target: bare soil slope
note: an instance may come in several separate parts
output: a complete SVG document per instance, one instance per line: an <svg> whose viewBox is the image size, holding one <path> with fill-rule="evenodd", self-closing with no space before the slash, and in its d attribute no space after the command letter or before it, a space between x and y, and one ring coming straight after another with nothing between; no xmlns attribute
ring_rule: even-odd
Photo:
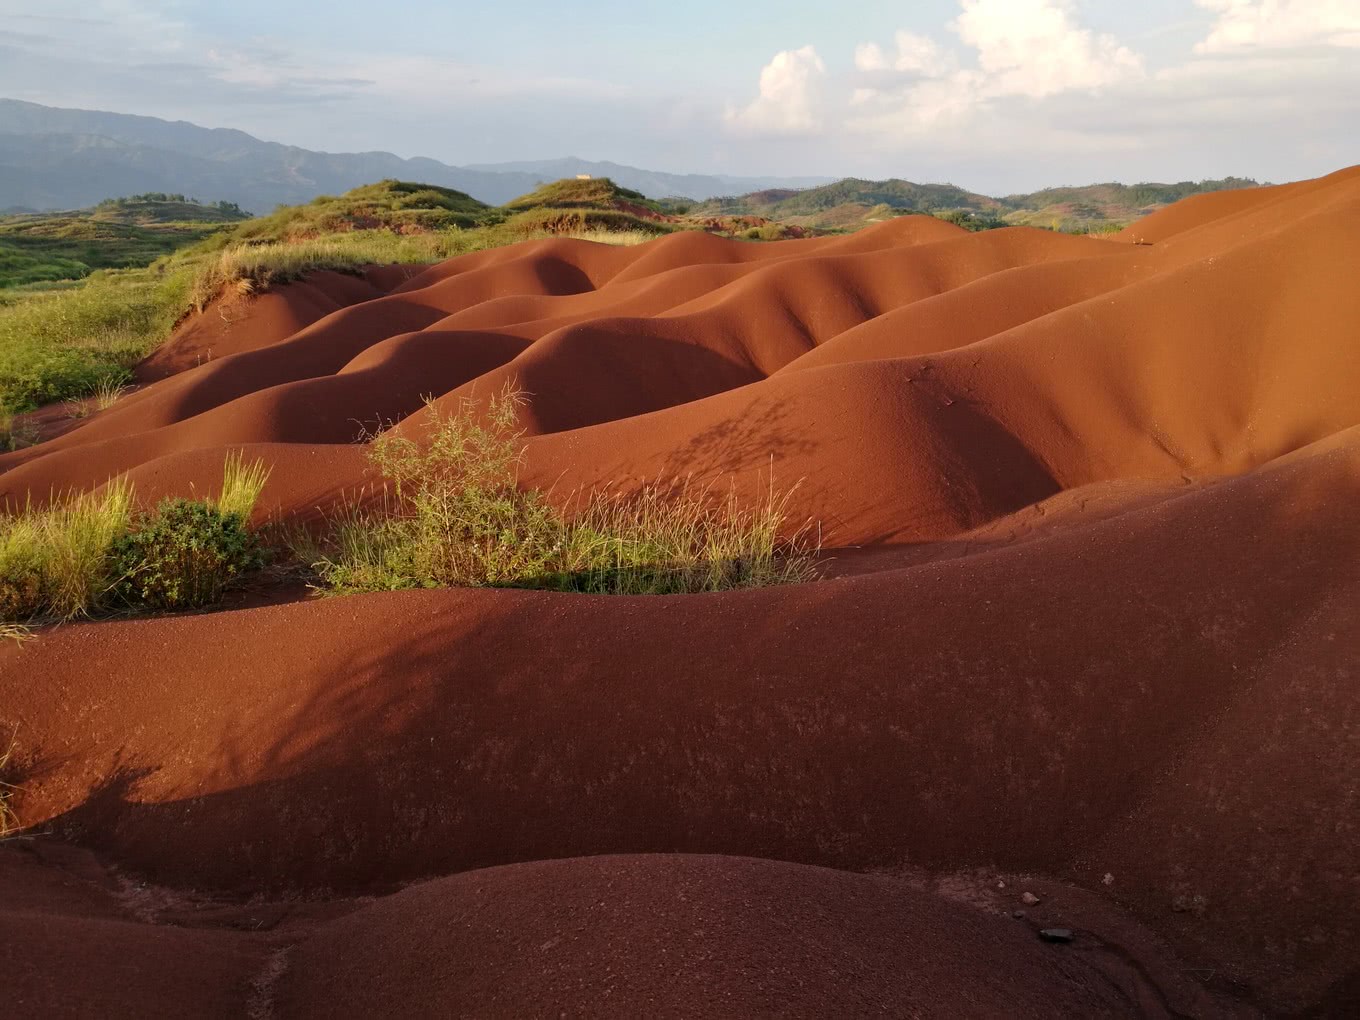
<svg viewBox="0 0 1360 1020"><path fill-rule="evenodd" d="M845 237L757 245L680 233L629 250L556 239L464 256L400 280L285 287L270 299L298 328L223 335L225 355L167 375L50 442L0 458L0 498L42 500L128 471L143 495L211 491L231 448L273 462L266 511L302 515L367 479L360 430L408 415L429 395L447 404L516 382L532 393L525 479L561 490L669 476L793 484L794 516L821 522L829 578L809 585L691 597L609 598L501 591L433 591L302 602L214 614L67 626L0 650L0 738L17 729L14 809L45 835L30 865L53 882L72 843L98 854L98 867L167 887L182 907L144 914L135 958L178 953L209 977L164 991L166 1010L232 1013L250 999L286 1015L398 1012L687 1014L1346 1015L1360 995L1360 516L1360 170L1310 182L1186 200L1112 240L1015 229L970 234L928 217L906 217ZM0 869L8 930L56 932L19 967L33 1004L76 1012L57 981L126 918ZM856 873L908 868L1060 883L1036 913L1006 894L993 899ZM267 900L295 919L259 936L204 920ZM1039 941L1034 921L1108 933L1060 946ZM1117 943L1118 976L1084 951ZM29 884L35 904L7 906Z"/></svg>

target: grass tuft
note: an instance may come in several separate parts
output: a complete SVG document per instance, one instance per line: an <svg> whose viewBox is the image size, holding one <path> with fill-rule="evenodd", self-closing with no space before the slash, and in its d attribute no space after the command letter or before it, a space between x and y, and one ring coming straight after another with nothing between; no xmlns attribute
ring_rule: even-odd
<svg viewBox="0 0 1360 1020"><path fill-rule="evenodd" d="M16 415L0 406L0 453L12 452L35 444L40 436L36 426L29 422L21 422Z"/></svg>
<svg viewBox="0 0 1360 1020"><path fill-rule="evenodd" d="M569 232L563 236L573 239L588 241L616 246L633 246L654 240L659 236L656 232L637 230L627 230L617 231L596 229Z"/></svg>
<svg viewBox="0 0 1360 1020"><path fill-rule="evenodd" d="M193 281L188 301L199 311L224 288L234 288L243 293L258 293L322 270L356 273L371 265L432 263L453 254L455 233L401 235L381 230L361 230L314 240L281 241L233 245L201 265Z"/></svg>
<svg viewBox="0 0 1360 1020"><path fill-rule="evenodd" d="M222 514L235 515L244 521L249 519L272 471L259 460L245 465L241 452L228 453L224 465L223 484L221 493L216 501L216 507Z"/></svg>
<svg viewBox="0 0 1360 1020"><path fill-rule="evenodd" d="M106 375L96 385L91 399L96 411L105 411L114 405L122 396L126 390L129 377L125 371Z"/></svg>
<svg viewBox="0 0 1360 1020"><path fill-rule="evenodd" d="M10 772L17 734L11 734L9 742L0 753L0 839L4 839L19 830L22 826L11 805L13 795L18 789L17 785L9 783L6 779Z"/></svg>
<svg viewBox="0 0 1360 1020"><path fill-rule="evenodd" d="M806 527L785 540L790 492L778 493L772 483L765 499L753 506L745 505L733 489L718 495L711 486L696 488L688 481L676 484L655 483L628 494L593 494L568 525L564 569L554 580L559 589L608 595L673 594L750 588L808 581L816 577Z"/></svg>
<svg viewBox="0 0 1360 1020"><path fill-rule="evenodd" d="M20 644L34 637L31 628L23 624L0 621L0 643L11 640Z"/></svg>
<svg viewBox="0 0 1360 1020"><path fill-rule="evenodd" d="M119 400L125 391L129 374L125 371L113 371L97 380L89 396L64 400L67 416L74 419L84 419L95 413L109 409Z"/></svg>
<svg viewBox="0 0 1360 1020"><path fill-rule="evenodd" d="M0 519L0 619L17 623L43 619L68 620L88 614L112 587L116 579L111 572L110 551L115 539L127 531L132 519L132 487L122 478L111 481L100 492L83 494L43 510L26 509L17 515Z"/></svg>

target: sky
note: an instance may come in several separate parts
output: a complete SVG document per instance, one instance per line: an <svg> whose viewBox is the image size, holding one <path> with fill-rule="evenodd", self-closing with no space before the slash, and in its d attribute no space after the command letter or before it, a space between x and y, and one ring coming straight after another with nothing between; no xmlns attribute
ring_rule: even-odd
<svg viewBox="0 0 1360 1020"><path fill-rule="evenodd" d="M1234 175L1278 182L1314 176L1360 162L1360 0L850 0L805 4L789 0L579 0L503 0L493 3L332 0L328 2L148 0L0 0L0 96L41 103L180 119L325 151L383 150L461 165L571 155L674 172L882 177L953 183L992 194L1098 181L1172 181Z"/></svg>

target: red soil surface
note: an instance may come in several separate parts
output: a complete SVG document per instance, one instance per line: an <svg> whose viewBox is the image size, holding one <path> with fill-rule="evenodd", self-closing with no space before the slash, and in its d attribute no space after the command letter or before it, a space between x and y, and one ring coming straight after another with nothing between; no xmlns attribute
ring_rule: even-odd
<svg viewBox="0 0 1360 1020"><path fill-rule="evenodd" d="M274 463L264 512L303 515L367 480L360 429L515 382L532 393L525 479L561 490L674 476L729 480L747 491L794 481L793 515L821 522L829 578L802 586L689 597L608 598L505 591L431 591L269 605L212 614L65 626L0 650L0 737L16 730L14 810L43 837L0 847L0 933L28 1012L307 1015L396 1013L687 1015L1348 1015L1360 1002L1360 292L1360 169L1313 182L1188 199L1107 240L1016 229L970 234L926 216L897 219L849 236L758 245L680 233L629 250L554 239L460 257L354 299L313 281L243 304L212 360L175 371L40 446L0 457L0 500L92 487L126 470L144 496L212 490L228 449ZM1042 943L1042 924L1076 929L1072 945ZM1016 873L1038 893L1041 906L1020 907Z"/></svg>

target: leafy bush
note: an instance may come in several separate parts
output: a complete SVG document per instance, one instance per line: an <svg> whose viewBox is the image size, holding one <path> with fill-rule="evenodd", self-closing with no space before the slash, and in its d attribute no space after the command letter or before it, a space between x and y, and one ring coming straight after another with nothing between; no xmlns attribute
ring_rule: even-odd
<svg viewBox="0 0 1360 1020"><path fill-rule="evenodd" d="M787 235L782 225L772 223L748 228L740 234L741 239L755 241L776 241L784 239Z"/></svg>
<svg viewBox="0 0 1360 1020"><path fill-rule="evenodd" d="M773 493L760 507L744 508L732 492L724 500L686 485L652 485L627 495L595 492L581 496L568 514L556 509L541 491L521 488L517 478L522 432L515 427L522 396L507 390L482 409L468 402L453 416L442 416L433 406L427 411L427 434L419 440L389 431L374 439L369 455L392 487L382 507L366 511L351 506L337 517L322 551L298 550L312 560L326 588L335 594L451 585L521 587L612 594L662 594L761 586L811 579L814 570L801 530L787 538L787 499Z"/></svg>
<svg viewBox="0 0 1360 1020"><path fill-rule="evenodd" d="M247 522L270 473L260 461L246 466L237 452L225 458L222 490L216 501L164 499L151 514L140 516L131 532L113 543L115 594L127 603L162 610L198 608L213 604L242 577L265 566L265 551Z"/></svg>
<svg viewBox="0 0 1360 1020"><path fill-rule="evenodd" d="M964 209L959 209L933 213L936 217L974 232L1002 228L1009 225L1003 220L991 215Z"/></svg>
<svg viewBox="0 0 1360 1020"><path fill-rule="evenodd" d="M168 499L161 502L153 513L142 519L138 529L118 539L111 548L118 582L114 592L128 602L161 611L204 607L218 601L226 589L243 576L265 565L261 546L242 515L202 501Z"/></svg>

